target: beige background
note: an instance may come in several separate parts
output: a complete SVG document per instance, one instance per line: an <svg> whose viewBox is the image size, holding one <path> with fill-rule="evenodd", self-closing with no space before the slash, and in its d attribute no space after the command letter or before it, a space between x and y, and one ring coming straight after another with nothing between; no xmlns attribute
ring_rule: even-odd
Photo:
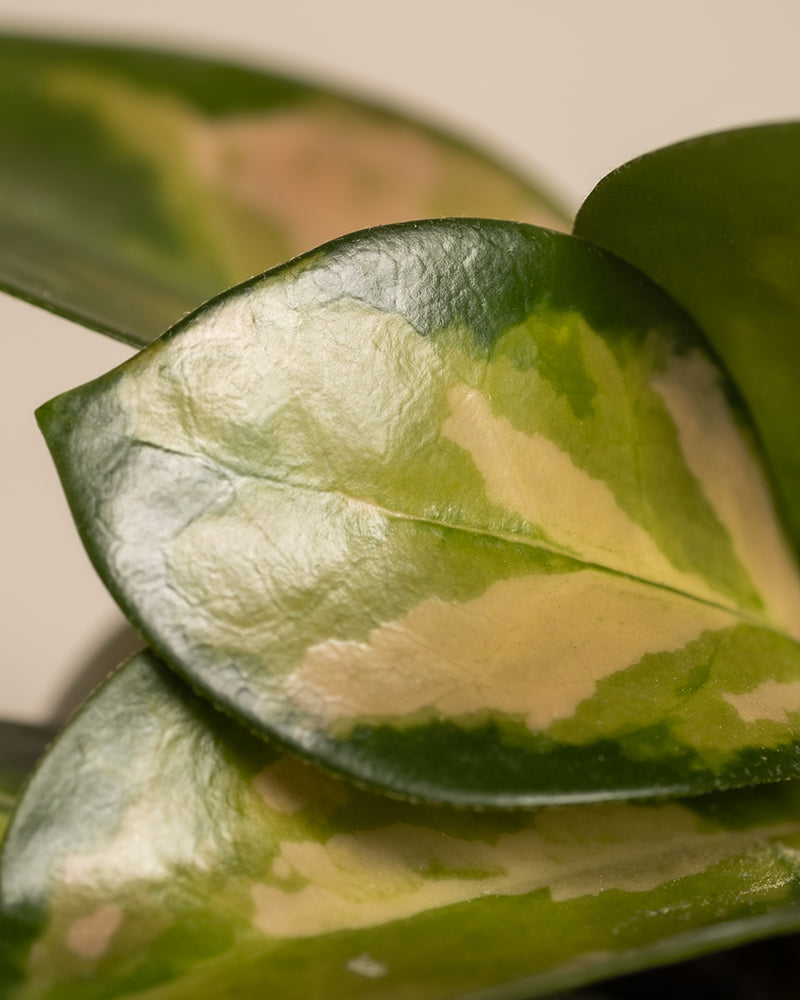
<svg viewBox="0 0 800 1000"><path fill-rule="evenodd" d="M370 0L228 0L215 6L184 0L141 0L124 4L109 0L0 0L0 26L156 43L232 56L366 93L444 123L536 173L574 210L604 173L637 154L696 133L757 121L800 116L800 2L782 0L538 0L409 0L389 5ZM99 374L128 355L128 349L0 295L3 359L0 369L1 550L0 599L3 650L0 671L0 714L38 721L76 699L75 682L94 661L112 662L131 641L121 636L122 619L96 579L76 539L61 493L31 416L34 407L56 393Z"/></svg>

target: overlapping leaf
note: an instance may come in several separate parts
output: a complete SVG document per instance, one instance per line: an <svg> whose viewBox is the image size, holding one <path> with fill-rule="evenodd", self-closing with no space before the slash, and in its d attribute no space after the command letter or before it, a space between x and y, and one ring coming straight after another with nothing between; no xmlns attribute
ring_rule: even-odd
<svg viewBox="0 0 800 1000"><path fill-rule="evenodd" d="M112 591L158 652L207 696L257 730L376 787L439 801L510 804L692 792L797 774L800 727L799 589L743 415L697 331L659 290L618 260L572 238L516 224L450 220L375 230L341 240L224 295L115 372L53 401L39 415L88 550Z"/></svg>
<svg viewBox="0 0 800 1000"><path fill-rule="evenodd" d="M800 411L796 403L800 357L800 122L750 128L701 137L651 153L617 169L600 183L583 205L575 224L576 233L614 251L652 276L689 310L704 329L747 400L769 455L796 546L800 550Z"/></svg>
<svg viewBox="0 0 800 1000"><path fill-rule="evenodd" d="M152 1000L221 996L318 1000L329 997L502 1000L540 996L555 988L721 946L745 936L789 928L800 922L798 786L795 782L674 803L578 806L530 813L473 813L399 803L356 790L268 747L198 700L151 656L142 653L110 680L59 738L28 788L5 842L1 868L3 994L6 1000L96 1000L143 995Z"/></svg>
<svg viewBox="0 0 800 1000"><path fill-rule="evenodd" d="M471 214L564 225L563 217L531 184L479 152L418 123L346 97L274 75L184 55L7 36L0 43L0 287L133 344L145 344L209 296L331 238L365 226L429 216Z"/></svg>

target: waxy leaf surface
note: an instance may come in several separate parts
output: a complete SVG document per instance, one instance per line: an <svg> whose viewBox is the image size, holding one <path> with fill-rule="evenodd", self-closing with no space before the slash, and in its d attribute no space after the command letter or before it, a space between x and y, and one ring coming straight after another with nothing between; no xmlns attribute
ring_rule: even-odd
<svg viewBox="0 0 800 1000"><path fill-rule="evenodd" d="M470 214L566 226L563 216L528 182L480 152L419 123L350 98L272 74L179 54L6 36L0 46L0 288L136 345L147 343L187 312L221 290L332 238L366 226L432 216Z"/></svg>
<svg viewBox="0 0 800 1000"><path fill-rule="evenodd" d="M594 804L526 812L473 812L401 803L358 790L265 745L201 701L150 655L143 654L128 663L96 694L61 735L32 780L10 826L0 862L0 994L6 1000L105 1000L130 996L148 1000L195 1000L200 996L293 1000L392 1000L408 996L418 1000L521 1000L615 973L722 947L740 939L787 929L800 922L800 785L792 782L661 804Z"/></svg>
<svg viewBox="0 0 800 1000"><path fill-rule="evenodd" d="M660 291L618 260L573 238L512 223L451 220L373 230L343 239L221 296L119 369L48 404L38 413L80 531L101 576L152 647L197 688L248 726L369 785L428 800L500 805L690 792L791 776L800 767L800 648L797 643L800 584L781 535L743 416L696 330Z"/></svg>
<svg viewBox="0 0 800 1000"><path fill-rule="evenodd" d="M800 548L800 410L796 401L800 368L800 122L749 128L697 138L650 154L624 165L602 180L583 205L575 224L575 233L613 251L645 271L674 296L701 325L743 393L764 442L796 548Z"/></svg>

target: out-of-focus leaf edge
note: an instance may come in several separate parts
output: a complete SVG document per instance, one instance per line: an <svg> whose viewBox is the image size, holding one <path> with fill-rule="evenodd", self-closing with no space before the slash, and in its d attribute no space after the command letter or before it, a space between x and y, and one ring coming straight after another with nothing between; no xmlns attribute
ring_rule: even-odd
<svg viewBox="0 0 800 1000"><path fill-rule="evenodd" d="M0 279L0 293L4 293L30 305L41 309L48 313L108 337L138 350L146 346L147 341L138 338L97 318L82 314L78 311L51 301L44 296L40 296L28 289L21 289Z"/></svg>
<svg viewBox="0 0 800 1000"><path fill-rule="evenodd" d="M15 803L31 772L56 734L56 727L18 722L0 718L0 843L11 816Z"/></svg>
<svg viewBox="0 0 800 1000"><path fill-rule="evenodd" d="M586 971L567 970L543 974L532 980L520 980L514 983L462 995L458 1000L526 1000L539 997L555 1000L572 1000L572 994L562 998L561 991L592 986L591 996L585 998L579 993L575 995L574 1000L603 1000L606 994L602 993L604 980L621 977L668 965L676 964L731 949L750 942L791 934L800 930L800 907L795 912L779 915L765 915L712 926L688 932L618 957L599 980L588 964Z"/></svg>
<svg viewBox="0 0 800 1000"><path fill-rule="evenodd" d="M308 81L260 66L250 65L245 61L220 60L209 54L175 51L166 46L152 45L131 46L120 42L95 42L67 35L55 37L33 33L12 32L0 32L0 53L4 42L58 44L76 51L111 54L115 52L142 55L174 56L184 61L205 62L216 71L248 72L261 75L289 88L304 89L316 97L328 96L381 116L385 119L415 128L425 135L436 138L502 172L528 190L533 198L540 202L543 209L562 221L564 230L569 230L572 216L558 197L550 191L546 183L541 186L516 166L463 136L452 132L437 121L417 118L413 111L406 112L391 103L372 100L337 86L329 87L321 81ZM39 292L29 287L22 287L4 279L0 273L0 291L53 314L138 349L147 345L153 338L139 336L88 312L83 312L54 299L49 292ZM264 270L274 267L279 261L265 261ZM209 298L222 293L224 289L209 290ZM175 316L173 322L178 322L182 317ZM199 300L194 306L203 304Z"/></svg>

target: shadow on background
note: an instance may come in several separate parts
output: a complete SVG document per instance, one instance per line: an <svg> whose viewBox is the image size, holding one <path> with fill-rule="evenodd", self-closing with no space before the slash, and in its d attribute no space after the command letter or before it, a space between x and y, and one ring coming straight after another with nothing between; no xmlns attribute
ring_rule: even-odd
<svg viewBox="0 0 800 1000"><path fill-rule="evenodd" d="M142 650L146 646L144 641L131 625L122 625L112 632L89 660L69 682L56 702L51 718L52 725L58 726L64 722L108 676L114 670L133 654Z"/></svg>

